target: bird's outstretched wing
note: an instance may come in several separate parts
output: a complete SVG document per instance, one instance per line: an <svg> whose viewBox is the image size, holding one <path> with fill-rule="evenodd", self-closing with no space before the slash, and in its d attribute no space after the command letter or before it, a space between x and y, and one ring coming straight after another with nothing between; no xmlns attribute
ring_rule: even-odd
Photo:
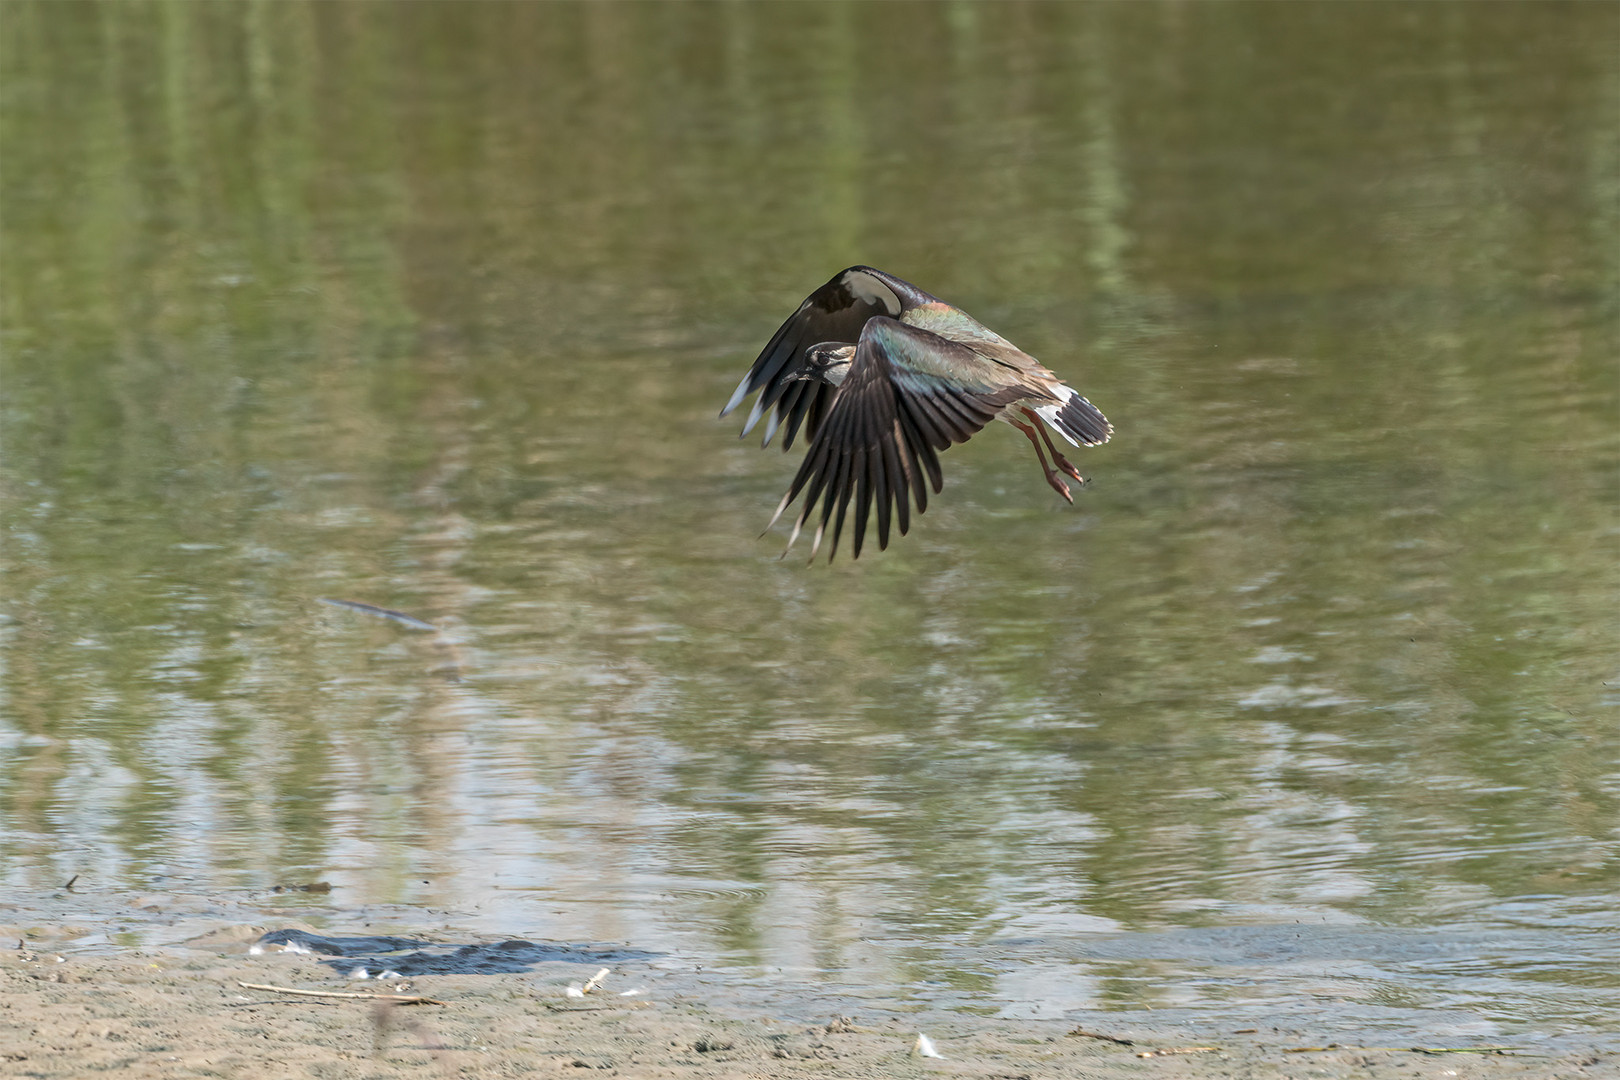
<svg viewBox="0 0 1620 1080"><path fill-rule="evenodd" d="M814 345L827 342L856 343L867 320L878 315L893 317L924 304L937 303L937 299L901 279L867 266L852 266L840 272L803 301L796 312L777 330L719 415L726 416L750 394L760 392L741 432L746 436L763 416L769 415L762 444L767 446L778 428L786 424L782 447L789 450L802 424L809 439L814 437L833 397L834 388L822 382L799 379L806 369L806 352Z"/></svg>
<svg viewBox="0 0 1620 1080"><path fill-rule="evenodd" d="M853 552L858 559L870 511L876 504L879 547L887 548L892 512L903 536L909 528L910 500L915 498L918 514L926 510L928 485L937 493L943 488L937 453L981 430L1004 407L1028 394L1009 369L986 361L969 348L885 316L874 316L865 323L849 368L772 523L801 492L805 493L789 547L821 502L820 519L811 551L813 560L830 520L833 529L829 560L834 556L850 502L854 501Z"/></svg>

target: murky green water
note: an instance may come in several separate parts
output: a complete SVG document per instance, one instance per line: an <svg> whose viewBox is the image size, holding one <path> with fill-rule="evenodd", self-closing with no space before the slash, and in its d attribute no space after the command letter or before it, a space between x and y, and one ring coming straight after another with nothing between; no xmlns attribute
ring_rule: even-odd
<svg viewBox="0 0 1620 1080"><path fill-rule="evenodd" d="M977 1008L1244 1006L1333 999L1368 1012L1454 1008L1491 1022L1601 1026L1620 1014L1620 607L1620 242L1620 9L1607 5L394 5L6 3L3 34L4 714L0 722L0 885L22 893L79 878L117 906L139 889L260 894L278 882L331 881L330 926L365 904L451 911L457 925L520 936L601 939ZM946 491L889 552L810 568L758 534L797 465L714 417L754 354L803 294L853 261L883 266L960 305L1060 371L1110 415L1115 442L1076 457L1093 482L1068 508L1044 485L1025 440L1002 426L945 455ZM1302 971L1260 947L1231 971L1199 933L1298 926L1451 941L1452 951ZM316 603L327 595L404 609L443 628L436 636Z"/></svg>

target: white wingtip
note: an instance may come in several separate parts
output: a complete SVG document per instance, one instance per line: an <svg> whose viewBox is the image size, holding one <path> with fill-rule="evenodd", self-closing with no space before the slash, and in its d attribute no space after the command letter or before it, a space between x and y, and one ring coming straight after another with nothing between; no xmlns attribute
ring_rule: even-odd
<svg viewBox="0 0 1620 1080"><path fill-rule="evenodd" d="M823 539L826 522L824 520L818 524L813 536L811 552L810 553L810 563L814 562Z"/></svg>
<svg viewBox="0 0 1620 1080"><path fill-rule="evenodd" d="M791 494L784 497L768 522L765 531L760 535L762 536L772 528L779 519L787 507L792 497ZM797 527L793 535L797 536Z"/></svg>
<svg viewBox="0 0 1620 1080"><path fill-rule="evenodd" d="M764 409L761 401L757 398L746 420L739 437L746 436L753 429L764 414Z"/></svg>
<svg viewBox="0 0 1620 1080"><path fill-rule="evenodd" d="M736 408L748 394L749 377L745 376L738 385L733 394L721 411L720 417L726 416Z"/></svg>

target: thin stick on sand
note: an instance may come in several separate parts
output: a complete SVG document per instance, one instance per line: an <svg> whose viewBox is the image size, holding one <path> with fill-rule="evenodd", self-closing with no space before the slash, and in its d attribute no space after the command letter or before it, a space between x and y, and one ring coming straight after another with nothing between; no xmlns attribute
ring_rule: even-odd
<svg viewBox="0 0 1620 1080"><path fill-rule="evenodd" d="M1133 1040L1095 1032L1087 1031L1078 1027L1068 1033L1070 1036L1100 1040L1122 1046L1130 1046L1135 1044Z"/></svg>
<svg viewBox="0 0 1620 1080"><path fill-rule="evenodd" d="M445 1005L445 1002L419 995L401 995L309 990L248 983L238 981L237 985L246 988L301 996L323 998L355 999L382 1002L390 1002L401 1005L420 1004Z"/></svg>

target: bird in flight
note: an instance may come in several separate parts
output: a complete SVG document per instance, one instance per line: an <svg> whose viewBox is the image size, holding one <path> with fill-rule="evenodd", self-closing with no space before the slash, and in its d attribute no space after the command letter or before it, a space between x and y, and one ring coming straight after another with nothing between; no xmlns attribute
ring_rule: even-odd
<svg viewBox="0 0 1620 1080"><path fill-rule="evenodd" d="M1046 367L961 311L905 281L870 266L846 268L810 295L775 333L719 415L728 415L751 393L760 392L741 431L744 436L765 418L763 446L781 429L786 451L802 428L810 448L770 524L774 524L797 496L805 496L789 541L789 548L821 504L810 555L813 560L830 523L832 531L829 558L834 557L850 504L854 502L853 555L858 559L868 519L875 504L879 547L887 548L892 517L903 536L908 530L911 498L920 514L926 510L928 484L939 494L943 481L937 454L1001 419L1030 439L1049 485L1069 502L1074 500L1060 473L1083 483L1085 479L1052 443L1048 426L1075 447L1104 444L1114 429L1103 414Z"/></svg>

